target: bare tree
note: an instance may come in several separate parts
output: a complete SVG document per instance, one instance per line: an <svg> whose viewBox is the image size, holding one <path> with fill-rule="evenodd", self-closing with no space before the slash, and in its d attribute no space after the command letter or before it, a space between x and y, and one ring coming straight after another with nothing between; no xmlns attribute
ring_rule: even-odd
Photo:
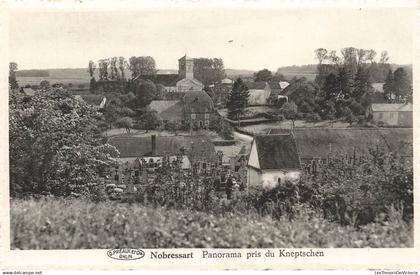
<svg viewBox="0 0 420 275"><path fill-rule="evenodd" d="M319 64L320 66L323 62L323 61L327 59L328 55L327 56L328 52L326 49L322 48L319 48L315 50L315 55L317 60L318 58Z"/></svg>
<svg viewBox="0 0 420 275"><path fill-rule="evenodd" d="M389 59L389 56L387 51L383 51L382 50L380 59L379 63L384 64L388 63Z"/></svg>

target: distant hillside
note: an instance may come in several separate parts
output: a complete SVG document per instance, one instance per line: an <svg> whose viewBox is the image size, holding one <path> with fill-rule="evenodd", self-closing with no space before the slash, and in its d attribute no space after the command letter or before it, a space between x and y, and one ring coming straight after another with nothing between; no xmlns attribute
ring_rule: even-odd
<svg viewBox="0 0 420 275"><path fill-rule="evenodd" d="M246 77L253 76L253 75L255 71L248 70L234 69L225 69L225 73L227 77L239 77L237 76Z"/></svg>
<svg viewBox="0 0 420 275"><path fill-rule="evenodd" d="M304 77L308 79L313 81L314 80L316 76L317 64L310 64L306 65L299 65L301 66L294 65L290 66L280 67L277 69L277 73L283 74L286 78L290 79L294 77ZM390 64L392 70L395 71L397 68L402 67L406 69L410 76L411 74L412 76L412 65L410 64Z"/></svg>

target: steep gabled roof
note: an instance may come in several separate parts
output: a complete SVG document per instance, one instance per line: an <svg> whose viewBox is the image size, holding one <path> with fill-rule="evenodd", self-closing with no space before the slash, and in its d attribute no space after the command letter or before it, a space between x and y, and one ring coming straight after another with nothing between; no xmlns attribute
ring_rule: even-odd
<svg viewBox="0 0 420 275"><path fill-rule="evenodd" d="M205 112L212 112L214 109L214 105L213 101L209 95L204 91L200 90L202 91L191 91L187 92L183 98L184 106L185 106L185 110L187 113L194 112L202 113Z"/></svg>
<svg viewBox="0 0 420 275"><path fill-rule="evenodd" d="M285 135L257 135L254 139L258 154L258 160L260 165L260 169L300 169L301 167L295 139L290 133Z"/></svg>
<svg viewBox="0 0 420 275"><path fill-rule="evenodd" d="M181 153L181 149L184 149L190 160L194 162L201 160L214 161L216 157L215 149L213 144L209 138L205 136L156 136L156 156L173 155L178 155ZM116 136L109 139L108 143L116 147L120 153L120 158L150 156L152 155L152 145L151 136Z"/></svg>
<svg viewBox="0 0 420 275"><path fill-rule="evenodd" d="M249 88L247 89L254 90L261 90L265 89L265 88L267 84L267 82L263 81L260 81L256 82L245 82L245 85Z"/></svg>

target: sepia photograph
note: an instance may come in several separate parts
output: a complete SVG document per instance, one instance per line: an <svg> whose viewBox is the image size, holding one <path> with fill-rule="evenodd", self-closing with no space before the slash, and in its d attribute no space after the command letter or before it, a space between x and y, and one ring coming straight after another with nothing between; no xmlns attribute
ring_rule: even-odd
<svg viewBox="0 0 420 275"><path fill-rule="evenodd" d="M304 249L298 257L324 257L322 248L414 248L413 137L413 68L416 36L415 9L402 7L349 8L282 8L278 5L255 7L176 5L171 6L97 9L80 7L73 9L11 7L8 11L8 188L10 251L105 249L109 258L138 257L152 258L191 258L193 252L173 254L155 249L200 249L199 258L261 257L261 252L241 255L238 249L275 249L275 257L296 257L289 249Z"/></svg>

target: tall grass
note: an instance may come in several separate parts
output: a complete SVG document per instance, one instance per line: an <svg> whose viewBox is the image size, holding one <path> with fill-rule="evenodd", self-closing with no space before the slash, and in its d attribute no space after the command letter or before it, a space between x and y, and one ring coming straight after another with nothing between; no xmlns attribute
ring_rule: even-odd
<svg viewBox="0 0 420 275"><path fill-rule="evenodd" d="M19 200L11 200L11 249L100 249L128 247L149 248L232 248L295 247L413 247L413 226L405 223L398 212L394 211L387 221L379 220L357 229L350 226L341 226L323 219L318 214L303 206L299 206L293 220L284 217L274 220L268 215L264 216L255 214L241 215L233 212L221 214L209 214L197 211L168 209L163 207L156 208L124 203L108 202L95 203L76 199L63 199Z"/></svg>

